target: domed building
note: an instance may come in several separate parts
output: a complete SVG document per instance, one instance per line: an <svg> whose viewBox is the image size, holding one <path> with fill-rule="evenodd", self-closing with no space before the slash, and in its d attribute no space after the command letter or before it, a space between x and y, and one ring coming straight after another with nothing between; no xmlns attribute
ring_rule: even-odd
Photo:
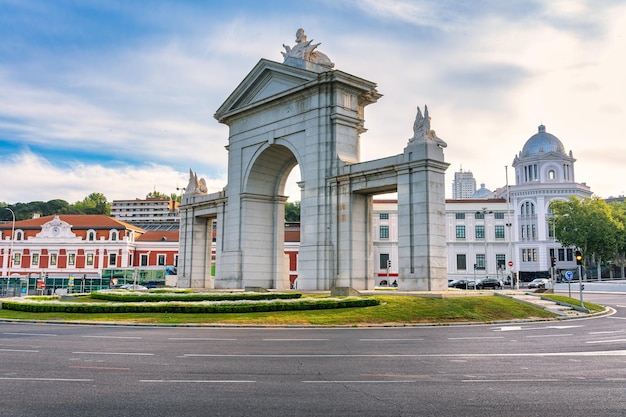
<svg viewBox="0 0 626 417"><path fill-rule="evenodd" d="M515 242L514 265L513 271L518 271L521 279L527 281L540 277L550 277L551 257L555 258L557 270L575 269L576 265L573 249L561 247L549 224L550 213L549 204L554 199L566 200L569 196L590 197L593 193L585 183L575 183L574 166L575 159L571 151L566 152L562 142L555 136L547 132L545 125L539 125L538 132L527 140L519 154L515 156L512 166L515 170L515 185L510 186L510 200L514 214L514 225L513 241Z"/></svg>
<svg viewBox="0 0 626 417"><path fill-rule="evenodd" d="M475 191L471 197L472 199L476 199L487 198L492 197L494 193L490 190L486 188L484 183L481 183L481 187L477 190Z"/></svg>

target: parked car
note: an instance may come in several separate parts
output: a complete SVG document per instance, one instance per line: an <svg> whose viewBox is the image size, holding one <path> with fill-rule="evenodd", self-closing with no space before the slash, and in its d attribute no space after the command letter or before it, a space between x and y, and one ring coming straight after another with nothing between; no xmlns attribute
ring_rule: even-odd
<svg viewBox="0 0 626 417"><path fill-rule="evenodd" d="M145 286L137 284L136 285L130 284L117 284L112 287L112 289L121 289L128 290L141 291L145 291L149 289Z"/></svg>
<svg viewBox="0 0 626 417"><path fill-rule="evenodd" d="M547 287L549 283L548 279L541 278L537 278L532 281L528 284L528 289L535 288L542 288L542 289Z"/></svg>
<svg viewBox="0 0 626 417"><path fill-rule="evenodd" d="M474 281L467 280L465 279L461 279L448 284L449 289L450 288L469 289L474 289L475 285Z"/></svg>
<svg viewBox="0 0 626 417"><path fill-rule="evenodd" d="M487 277L477 282L476 287L476 289L482 290L483 289L501 289L503 288L503 284L499 279L491 277Z"/></svg>

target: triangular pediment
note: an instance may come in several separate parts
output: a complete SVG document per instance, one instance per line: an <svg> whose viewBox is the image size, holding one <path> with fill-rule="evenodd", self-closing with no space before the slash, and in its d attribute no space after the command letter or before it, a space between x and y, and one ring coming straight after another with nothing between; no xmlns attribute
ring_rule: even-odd
<svg viewBox="0 0 626 417"><path fill-rule="evenodd" d="M253 107L257 104L262 104L273 98L278 98L288 94L298 89L303 85L317 79L318 75L316 72L306 70L263 59L262 59L244 79L228 98L215 113L215 118L220 121L227 117L246 109Z"/></svg>
<svg viewBox="0 0 626 417"><path fill-rule="evenodd" d="M53 219L41 225L41 232L37 233L34 239L43 238L76 238L76 235L72 231L72 226L68 223L60 219L60 218L57 214Z"/></svg>

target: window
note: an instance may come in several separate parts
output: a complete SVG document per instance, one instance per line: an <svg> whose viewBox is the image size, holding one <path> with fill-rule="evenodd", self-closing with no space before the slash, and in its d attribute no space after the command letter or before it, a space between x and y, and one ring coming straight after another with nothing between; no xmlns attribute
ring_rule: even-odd
<svg viewBox="0 0 626 417"><path fill-rule="evenodd" d="M109 256L109 266L116 266L117 262L117 254L115 253L110 253Z"/></svg>
<svg viewBox="0 0 626 417"><path fill-rule="evenodd" d="M466 255L464 254L457 254L456 257L456 264L457 270L465 270L467 269L466 262Z"/></svg>
<svg viewBox="0 0 626 417"><path fill-rule="evenodd" d="M574 260L573 249L569 248L568 248L566 252L567 257L567 261L572 261Z"/></svg>
<svg viewBox="0 0 626 417"><path fill-rule="evenodd" d="M51 253L50 256L50 265L52 265L56 266L57 264L57 254L55 253Z"/></svg>
<svg viewBox="0 0 626 417"><path fill-rule="evenodd" d="M505 237L505 230L504 225L496 225L495 228L495 238L498 239L504 239Z"/></svg>
<svg viewBox="0 0 626 417"><path fill-rule="evenodd" d="M476 269L480 269L484 270L485 268L485 254L476 254Z"/></svg>
<svg viewBox="0 0 626 417"><path fill-rule="evenodd" d="M148 254L141 254L140 257L140 266L148 266Z"/></svg>
<svg viewBox="0 0 626 417"><path fill-rule="evenodd" d="M389 218L389 213L380 213L379 215L379 219L384 220L390 219Z"/></svg>
<svg viewBox="0 0 626 417"><path fill-rule="evenodd" d="M554 180L556 178L555 171L551 169L551 170L548 171L548 179L550 180Z"/></svg>
<svg viewBox="0 0 626 417"><path fill-rule="evenodd" d="M16 230L15 233L15 240L19 241L23 240L23 231L21 230Z"/></svg>
<svg viewBox="0 0 626 417"><path fill-rule="evenodd" d="M476 226L475 227L475 235L476 239L485 239L485 227L482 225L478 225Z"/></svg>
<svg viewBox="0 0 626 417"><path fill-rule="evenodd" d="M86 264L89 266L93 266L94 264L94 254L92 253L88 253L86 256Z"/></svg>
<svg viewBox="0 0 626 417"><path fill-rule="evenodd" d="M477 219L484 219L484 213L482 212L475 212L474 218Z"/></svg>
<svg viewBox="0 0 626 417"><path fill-rule="evenodd" d="M166 260L166 255L164 254L159 254L157 260L159 266L165 266Z"/></svg>
<svg viewBox="0 0 626 417"><path fill-rule="evenodd" d="M75 265L76 254L75 253L72 253L68 254L68 265Z"/></svg>
<svg viewBox="0 0 626 417"><path fill-rule="evenodd" d="M87 236L88 241L95 241L96 239L96 232L92 230L89 230Z"/></svg>
<svg viewBox="0 0 626 417"><path fill-rule="evenodd" d="M19 253L15 253L13 256L13 265L20 265L21 261L21 254Z"/></svg>
<svg viewBox="0 0 626 417"><path fill-rule="evenodd" d="M535 214L535 210L534 205L532 202L527 201L521 205L521 214L526 216L530 216Z"/></svg>
<svg viewBox="0 0 626 417"><path fill-rule="evenodd" d="M455 218L459 220L465 219L465 213L455 213Z"/></svg>
<svg viewBox="0 0 626 417"><path fill-rule="evenodd" d="M459 225L457 225L456 228L456 238L459 239L464 239L466 238L465 231L465 226Z"/></svg>
<svg viewBox="0 0 626 417"><path fill-rule="evenodd" d="M506 255L504 254L496 254L496 261L497 269L505 270L506 259Z"/></svg>
<svg viewBox="0 0 626 417"><path fill-rule="evenodd" d="M537 249L522 249L522 262L536 262L537 260Z"/></svg>
<svg viewBox="0 0 626 417"><path fill-rule="evenodd" d="M39 264L39 253L33 253L32 256L31 260L31 264L34 266Z"/></svg>
<svg viewBox="0 0 626 417"><path fill-rule="evenodd" d="M505 215L504 217L505 213L503 212L495 212L494 215L494 219L504 219Z"/></svg>
<svg viewBox="0 0 626 417"><path fill-rule="evenodd" d="M379 230L380 234L380 239L388 239L389 237L389 226L385 226L387 225L383 226L380 226Z"/></svg>
<svg viewBox="0 0 626 417"><path fill-rule="evenodd" d="M390 264L390 258L388 253L383 253L379 254L379 259L380 263L379 268L381 270L385 270L387 269L388 261Z"/></svg>
<svg viewBox="0 0 626 417"><path fill-rule="evenodd" d="M118 236L118 232L116 230L112 230L110 234L110 240L115 241L117 240Z"/></svg>

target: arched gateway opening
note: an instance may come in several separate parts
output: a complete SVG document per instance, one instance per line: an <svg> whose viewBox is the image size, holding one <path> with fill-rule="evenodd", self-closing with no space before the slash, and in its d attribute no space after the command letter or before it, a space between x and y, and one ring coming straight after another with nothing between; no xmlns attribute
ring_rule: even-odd
<svg viewBox="0 0 626 417"><path fill-rule="evenodd" d="M228 185L219 193L207 194L205 185L191 173L181 209L179 286L219 288L289 288L289 272L284 253L284 221L285 185L291 171L297 166L300 172L301 236L298 258L298 289L325 290L335 287L350 287L362 290L374 287L374 262L372 258L372 237L370 228L373 195L388 192L398 192L398 250L398 287L407 290L446 290L445 194L444 176L447 165L443 157L444 142L431 130L427 108L423 117L419 109L413 128L414 134L401 154L366 162L360 162L360 136L365 130L364 108L380 98L374 83L334 69L328 57L301 44L306 38L300 29L296 46L286 49L284 64L261 59L214 115L217 120L229 126L228 160ZM211 262L211 238L215 235L215 278L206 278ZM217 224L217 231L211 230L210 224Z"/></svg>
<svg viewBox="0 0 626 417"><path fill-rule="evenodd" d="M285 194L285 185L291 171L297 164L296 156L285 146L281 145L268 145L261 148L251 161L243 180L243 192L241 196L241 211L242 239L241 246L244 253L254 253L247 258L248 262L242 263L242 276L246 277L246 286L253 287L286 289L290 288L289 277L289 266L285 257L284 244L285 202L289 198Z"/></svg>

